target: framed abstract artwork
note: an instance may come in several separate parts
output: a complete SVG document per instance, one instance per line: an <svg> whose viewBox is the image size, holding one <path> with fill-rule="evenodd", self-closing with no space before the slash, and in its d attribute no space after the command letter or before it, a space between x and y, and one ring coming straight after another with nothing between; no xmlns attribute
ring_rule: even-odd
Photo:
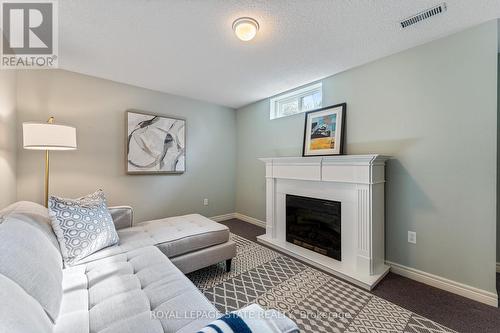
<svg viewBox="0 0 500 333"><path fill-rule="evenodd" d="M184 119L134 110L130 110L126 112L126 170L127 174L177 174L185 172L186 146L186 120Z"/></svg>
<svg viewBox="0 0 500 333"><path fill-rule="evenodd" d="M346 103L330 106L310 111L305 113L305 123L303 149L303 156L315 156L338 155L343 154L343 146L346 111Z"/></svg>

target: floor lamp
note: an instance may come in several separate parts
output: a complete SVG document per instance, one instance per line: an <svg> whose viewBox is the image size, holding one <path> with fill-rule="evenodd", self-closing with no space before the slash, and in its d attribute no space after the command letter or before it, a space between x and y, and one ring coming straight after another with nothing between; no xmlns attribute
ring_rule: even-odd
<svg viewBox="0 0 500 333"><path fill-rule="evenodd" d="M27 122L23 123L23 145L24 149L39 150L45 150L45 182L44 203L45 207L48 207L49 175L49 151L54 150L73 150L77 149L76 136L76 128L71 126L56 124L54 122L54 117L50 117L46 123Z"/></svg>

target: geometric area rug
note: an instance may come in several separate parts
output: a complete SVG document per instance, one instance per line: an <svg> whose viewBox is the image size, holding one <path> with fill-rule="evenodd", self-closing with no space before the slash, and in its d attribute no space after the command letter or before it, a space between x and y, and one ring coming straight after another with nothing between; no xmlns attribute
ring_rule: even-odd
<svg viewBox="0 0 500 333"><path fill-rule="evenodd" d="M239 236L231 234L231 239L237 243L237 256L233 259L231 272L226 273L224 263L208 267L186 275L217 308L220 312L225 313L239 309L252 303L256 303L267 309L277 309L295 321L302 332L342 333L347 332L372 333L378 332L389 333L437 333L454 331L365 291L359 288L271 249Z"/></svg>

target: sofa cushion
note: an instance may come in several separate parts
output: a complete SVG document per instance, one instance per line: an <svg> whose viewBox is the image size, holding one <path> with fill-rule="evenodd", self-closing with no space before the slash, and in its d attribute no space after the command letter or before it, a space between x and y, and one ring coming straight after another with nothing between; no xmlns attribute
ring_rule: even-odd
<svg viewBox="0 0 500 333"><path fill-rule="evenodd" d="M80 260L77 264L83 264L113 256L144 247L151 246L155 246L155 240L142 230L134 227L135 228L129 228L117 230L119 237L119 241L118 245L108 247Z"/></svg>
<svg viewBox="0 0 500 333"><path fill-rule="evenodd" d="M94 193L78 199L71 199L59 198L52 195L49 199L49 215L51 219L53 229L57 237L65 264L72 265L91 254L96 252L104 248L118 243L118 238L112 218L108 210L104 194L100 189Z"/></svg>
<svg viewBox="0 0 500 333"><path fill-rule="evenodd" d="M17 284L8 278L0 274L0 332L19 333L31 332L44 333L51 333L53 326L50 320L39 303Z"/></svg>
<svg viewBox="0 0 500 333"><path fill-rule="evenodd" d="M59 252L59 244L52 228L47 208L37 203L28 201L18 201L8 206L0 211L0 222L7 220L8 217L14 217L27 223L40 230Z"/></svg>
<svg viewBox="0 0 500 333"><path fill-rule="evenodd" d="M213 221L199 214L190 214L182 216L172 217L145 222L138 224L134 227L117 230L119 237L119 245L104 249L81 260L77 263L85 263L126 252L135 249L147 246L155 245L167 256L171 258L181 255L226 242L229 240L229 230L226 226Z"/></svg>
<svg viewBox="0 0 500 333"><path fill-rule="evenodd" d="M66 328L83 326L82 332L105 333L132 332L177 332L191 325L194 332L210 322L213 317L219 314L215 308L187 278L153 245L85 264L71 267L64 270L63 287L64 291L60 317L56 323L55 332L65 332ZM198 317L185 316L186 311L196 311ZM179 311L180 316L175 318L171 316L174 311Z"/></svg>
<svg viewBox="0 0 500 333"><path fill-rule="evenodd" d="M62 263L60 254L43 231L38 227L36 223L32 223L19 219L12 214L7 216L0 225L0 274L2 274L20 286L28 294L35 299L54 322L59 312L62 295Z"/></svg>

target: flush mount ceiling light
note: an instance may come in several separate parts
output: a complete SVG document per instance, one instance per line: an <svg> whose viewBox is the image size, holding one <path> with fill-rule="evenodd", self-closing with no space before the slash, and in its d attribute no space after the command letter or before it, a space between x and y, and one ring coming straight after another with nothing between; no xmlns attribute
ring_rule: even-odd
<svg viewBox="0 0 500 333"><path fill-rule="evenodd" d="M259 25L256 20L249 17L242 17L235 20L232 25L233 30L235 34L240 40L245 41L249 41L253 39L256 35L259 29Z"/></svg>

